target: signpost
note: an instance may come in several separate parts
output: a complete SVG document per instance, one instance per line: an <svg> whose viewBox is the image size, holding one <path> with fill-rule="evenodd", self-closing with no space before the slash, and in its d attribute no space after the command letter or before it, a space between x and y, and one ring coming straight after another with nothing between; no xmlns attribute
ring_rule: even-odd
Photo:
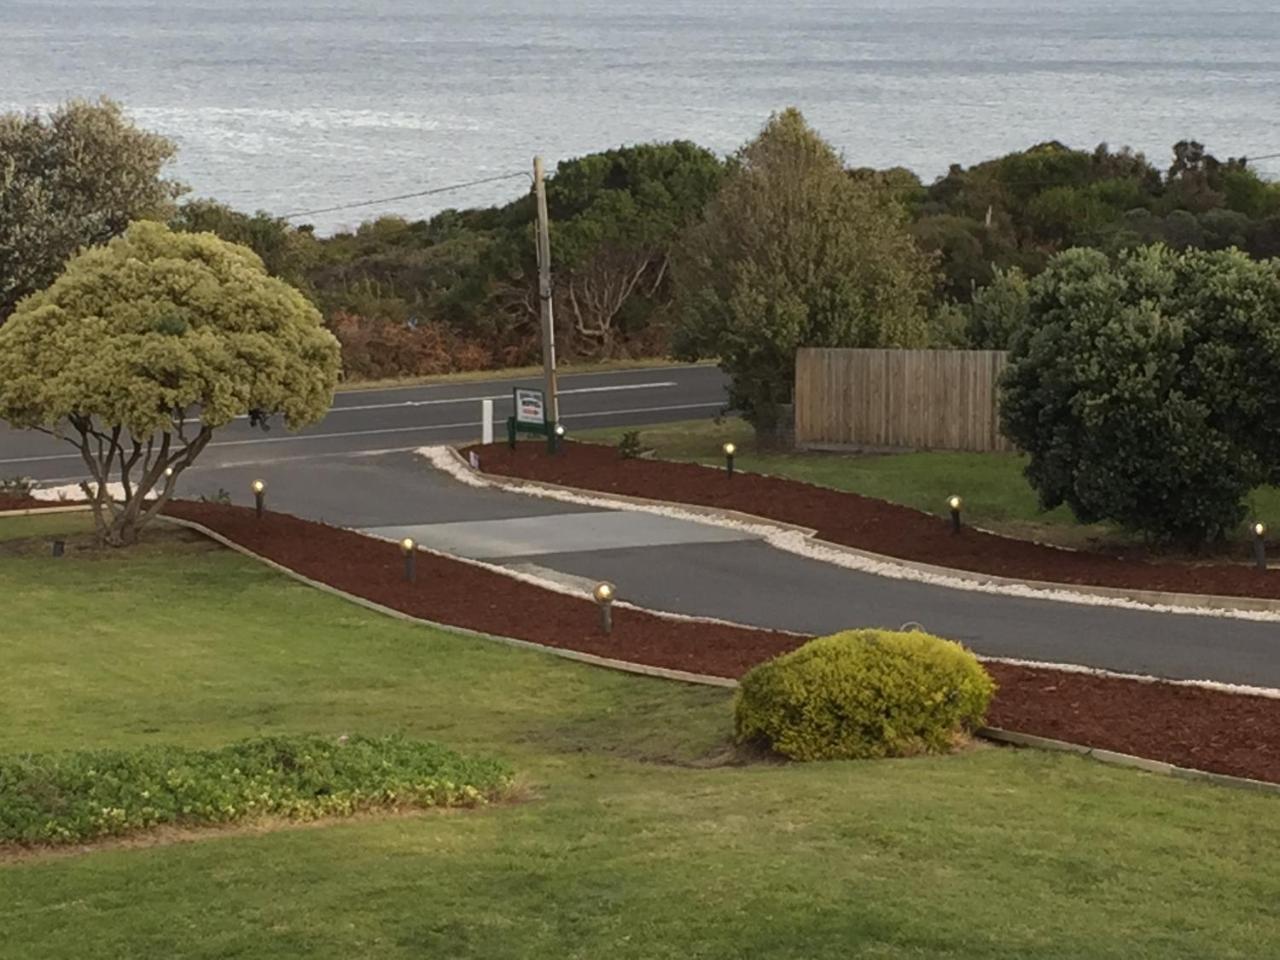
<svg viewBox="0 0 1280 960"><path fill-rule="evenodd" d="M547 407L545 394L541 389L517 387L513 389L514 413L507 421L508 443L510 448L515 449L518 434L522 433L546 436L549 452L555 453L557 449L558 434L553 420Z"/></svg>

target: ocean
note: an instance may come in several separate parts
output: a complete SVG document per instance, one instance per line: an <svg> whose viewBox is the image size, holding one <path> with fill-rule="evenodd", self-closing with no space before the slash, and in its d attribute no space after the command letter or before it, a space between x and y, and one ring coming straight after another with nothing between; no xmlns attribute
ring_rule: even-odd
<svg viewBox="0 0 1280 960"><path fill-rule="evenodd" d="M1132 145L1163 166L1174 141L1195 137L1220 156L1280 153L1280 0L1110 0L900 0L683 2L598 0L0 0L0 110L46 107L73 96L120 99L139 124L171 136L181 147L173 172L201 196L284 215L524 171L537 152L554 162L624 143L686 138L727 153L754 135L773 110L797 105L853 165L905 165L930 180L954 162L968 164L1052 138L1080 147ZM528 188L515 179L407 201L300 218L327 232L383 212L422 217L443 208L501 202ZM1267 175L1280 177L1280 158L1257 164Z"/></svg>

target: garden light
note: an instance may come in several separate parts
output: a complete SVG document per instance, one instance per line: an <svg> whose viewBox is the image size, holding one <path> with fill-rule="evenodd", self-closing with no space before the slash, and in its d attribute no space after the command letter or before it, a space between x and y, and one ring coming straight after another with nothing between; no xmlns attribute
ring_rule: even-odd
<svg viewBox="0 0 1280 960"><path fill-rule="evenodd" d="M601 629L604 634L609 635L612 631L612 605L617 591L613 584L606 582L601 582L594 588L593 596L600 609Z"/></svg>
<svg viewBox="0 0 1280 960"><path fill-rule="evenodd" d="M416 560L417 546L415 542L412 538L404 538L400 543L400 547L405 560L404 569L404 578L406 582L415 582L416 578Z"/></svg>
<svg viewBox="0 0 1280 960"><path fill-rule="evenodd" d="M727 475L732 477L734 470L734 461L736 450L736 445L731 442L726 442L723 446L723 450L726 460Z"/></svg>
<svg viewBox="0 0 1280 960"><path fill-rule="evenodd" d="M950 513L953 533L959 533L961 528L961 517L962 499L957 495L953 495L947 500Z"/></svg>
<svg viewBox="0 0 1280 960"><path fill-rule="evenodd" d="M1265 536L1267 529L1265 524L1259 521L1253 524L1252 529L1254 535L1253 542L1253 547L1255 566L1260 570L1267 570L1267 565L1265 543Z"/></svg>
<svg viewBox="0 0 1280 960"><path fill-rule="evenodd" d="M165 478L172 478L174 475L174 468L171 466L165 468L164 473Z"/></svg>
<svg viewBox="0 0 1280 960"><path fill-rule="evenodd" d="M252 484L252 488L255 498L255 507L256 515L259 520L263 517L265 502L266 483L260 479L255 479Z"/></svg>
<svg viewBox="0 0 1280 960"><path fill-rule="evenodd" d="M52 557L60 557L64 556L65 548L65 541L61 540L54 540L52 543Z"/></svg>

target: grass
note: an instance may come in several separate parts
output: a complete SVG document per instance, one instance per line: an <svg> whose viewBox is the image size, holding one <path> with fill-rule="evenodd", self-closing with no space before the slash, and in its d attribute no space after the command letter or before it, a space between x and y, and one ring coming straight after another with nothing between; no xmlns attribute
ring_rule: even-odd
<svg viewBox="0 0 1280 960"><path fill-rule="evenodd" d="M69 536L76 537L91 534L94 529L92 516L88 511L73 513L38 514L0 518L0 543L11 541L46 539ZM47 549L48 543L38 545L43 549ZM37 544L24 544L24 547L35 547Z"/></svg>
<svg viewBox="0 0 1280 960"><path fill-rule="evenodd" d="M955 493L963 497L967 522L1004 534L1074 547L1132 541L1121 531L1107 524L1079 524L1065 506L1046 512L1040 509L1035 493L1023 476L1026 457L1011 453L919 452L892 454L851 454L816 452L780 453L759 449L750 426L738 419L689 421L641 428L642 444L664 459L723 465L722 443L732 440L737 446L735 467L745 471L777 475L890 501L938 515L947 514L946 500ZM1266 487L1257 489L1250 498L1250 515L1267 521L1271 527L1280 526L1280 488ZM575 432L573 439L616 445L626 428L608 428Z"/></svg>
<svg viewBox="0 0 1280 960"><path fill-rule="evenodd" d="M542 375L544 368L540 365L491 370L482 370L414 377L387 378L374 380L356 379L344 381L339 388L339 392L347 392L405 387L509 379L524 379ZM560 376L668 367L673 365L674 361L664 358L636 358L621 360L612 360L575 364L561 364L556 368ZM713 365L715 361L703 361L696 364L679 364L682 365L705 366Z"/></svg>
<svg viewBox="0 0 1280 960"><path fill-rule="evenodd" d="M208 748L255 735L397 733L507 760L524 783L528 801L458 814L344 822L317 829L216 836L197 842L0 863L0 956L49 958L223 957L678 958L1186 958L1266 956L1280 948L1280 866L1271 854L1280 841L1274 798L1112 769L1077 757L982 748L945 758L797 766L729 763L730 693L623 675L409 625L343 604L196 539L160 536L126 553L79 552L58 560L36 553L1 558L0 752L172 744Z"/></svg>

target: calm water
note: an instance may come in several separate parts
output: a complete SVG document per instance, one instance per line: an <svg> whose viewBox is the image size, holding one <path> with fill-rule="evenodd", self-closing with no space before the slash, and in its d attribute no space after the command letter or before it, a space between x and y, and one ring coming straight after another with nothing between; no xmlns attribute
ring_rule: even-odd
<svg viewBox="0 0 1280 960"><path fill-rule="evenodd" d="M125 102L139 122L174 137L182 147L176 173L197 191L245 208L287 213L525 169L535 151L552 161L625 142L686 137L725 152L752 136L771 110L795 103L856 164L909 166L925 176L1054 137L1079 146L1130 143L1164 164L1169 144L1185 136L1200 138L1219 154L1280 153L1280 0L1137 0L1037 2L1033 0L849 0L845 3L773 0L627 3L617 0L45 0L0 0L0 109L48 105L65 98L105 93ZM408 214L506 199L523 188L516 181L390 206ZM311 217L326 230L379 211ZM1258 166L1280 177L1280 160Z"/></svg>

